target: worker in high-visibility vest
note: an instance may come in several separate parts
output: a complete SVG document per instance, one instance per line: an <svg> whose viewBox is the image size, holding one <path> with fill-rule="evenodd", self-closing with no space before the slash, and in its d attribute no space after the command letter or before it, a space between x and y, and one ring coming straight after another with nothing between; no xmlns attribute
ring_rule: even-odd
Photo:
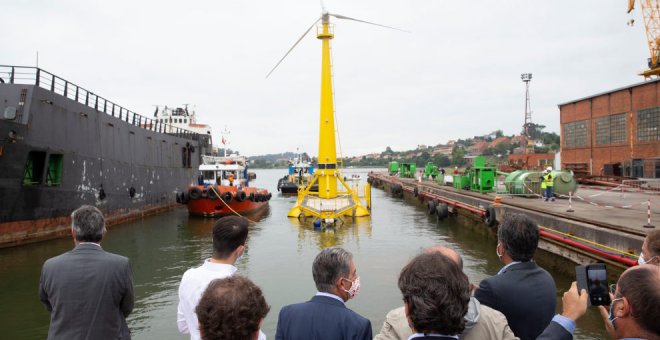
<svg viewBox="0 0 660 340"><path fill-rule="evenodd" d="M542 184L542 189L545 188L545 201L548 201L549 197L554 203L555 199L553 192L553 185L554 179L551 173L552 169L551 167L547 167L545 171L544 172Z"/></svg>

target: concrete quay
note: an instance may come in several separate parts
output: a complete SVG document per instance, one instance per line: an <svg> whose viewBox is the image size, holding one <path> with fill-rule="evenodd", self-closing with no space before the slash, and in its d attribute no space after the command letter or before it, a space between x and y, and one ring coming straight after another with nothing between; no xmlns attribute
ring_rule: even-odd
<svg viewBox="0 0 660 340"><path fill-rule="evenodd" d="M497 224L503 220L507 213L524 213L537 221L541 230L541 240L539 248L577 264L587 264L597 262L604 262L621 270L635 264L645 236L652 229L643 227L647 222L646 202L649 196L643 194L615 193L604 195L602 191L594 190L578 190L579 198L573 197L572 202L573 212L567 212L569 205L568 199L559 198L554 202L545 202L539 198L500 195L493 193L480 193L457 189L428 180L420 182L414 179L401 178L383 173L369 173L373 186L420 203L428 206L430 201L445 202L450 214L460 214L492 226L493 234ZM652 204L651 220L660 222L660 215ZM497 222L487 223L491 213ZM494 202L499 195L500 203Z"/></svg>

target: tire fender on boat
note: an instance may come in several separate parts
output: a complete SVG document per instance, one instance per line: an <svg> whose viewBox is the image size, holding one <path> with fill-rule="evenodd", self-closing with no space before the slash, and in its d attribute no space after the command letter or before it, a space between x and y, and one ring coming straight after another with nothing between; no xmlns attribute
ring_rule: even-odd
<svg viewBox="0 0 660 340"><path fill-rule="evenodd" d="M226 191L221 194L220 198L227 204L231 203L233 196L231 192L227 191Z"/></svg>
<svg viewBox="0 0 660 340"><path fill-rule="evenodd" d="M209 199L217 199L216 190L218 190L213 187L209 187L208 190L208 194L207 194Z"/></svg>
<svg viewBox="0 0 660 340"><path fill-rule="evenodd" d="M189 190L189 195L190 199L195 200L199 199L202 195L202 191L197 187L194 187Z"/></svg>
<svg viewBox="0 0 660 340"><path fill-rule="evenodd" d="M188 192L182 192L181 195L181 203L183 204L187 204L189 202L190 198Z"/></svg>
<svg viewBox="0 0 660 340"><path fill-rule="evenodd" d="M238 202L244 202L247 197L246 193L243 191L238 191L235 196Z"/></svg>
<svg viewBox="0 0 660 340"><path fill-rule="evenodd" d="M250 201L251 201L255 202L256 198L255 193L253 192L251 193L250 193L248 197Z"/></svg>
<svg viewBox="0 0 660 340"><path fill-rule="evenodd" d="M418 197L419 196L419 192L418 187L415 186L413 190L414 196L414 197Z"/></svg>

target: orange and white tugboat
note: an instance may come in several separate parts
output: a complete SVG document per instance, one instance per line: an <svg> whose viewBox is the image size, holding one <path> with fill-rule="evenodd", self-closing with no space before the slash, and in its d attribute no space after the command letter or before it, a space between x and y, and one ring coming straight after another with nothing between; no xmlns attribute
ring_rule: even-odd
<svg viewBox="0 0 660 340"><path fill-rule="evenodd" d="M216 156L202 156L204 162L199 167L198 185L190 186L185 193L177 193L177 202L187 205L190 215L209 217L219 217L234 214L244 215L256 212L267 207L272 194L266 189L254 188L249 186L249 180L256 178L253 173L247 173L247 159L243 156L231 155L222 157Z"/></svg>

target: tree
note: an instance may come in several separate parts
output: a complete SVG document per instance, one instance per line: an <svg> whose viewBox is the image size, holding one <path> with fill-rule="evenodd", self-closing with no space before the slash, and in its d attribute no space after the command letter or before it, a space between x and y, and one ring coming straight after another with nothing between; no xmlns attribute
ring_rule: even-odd
<svg viewBox="0 0 660 340"><path fill-rule="evenodd" d="M393 151L390 146L387 146L385 150L385 153L389 153L389 154L393 153Z"/></svg>
<svg viewBox="0 0 660 340"><path fill-rule="evenodd" d="M456 166L460 166L464 165L467 161L463 158L467 153L467 151L463 148L457 145L456 144L452 150L452 163Z"/></svg>

